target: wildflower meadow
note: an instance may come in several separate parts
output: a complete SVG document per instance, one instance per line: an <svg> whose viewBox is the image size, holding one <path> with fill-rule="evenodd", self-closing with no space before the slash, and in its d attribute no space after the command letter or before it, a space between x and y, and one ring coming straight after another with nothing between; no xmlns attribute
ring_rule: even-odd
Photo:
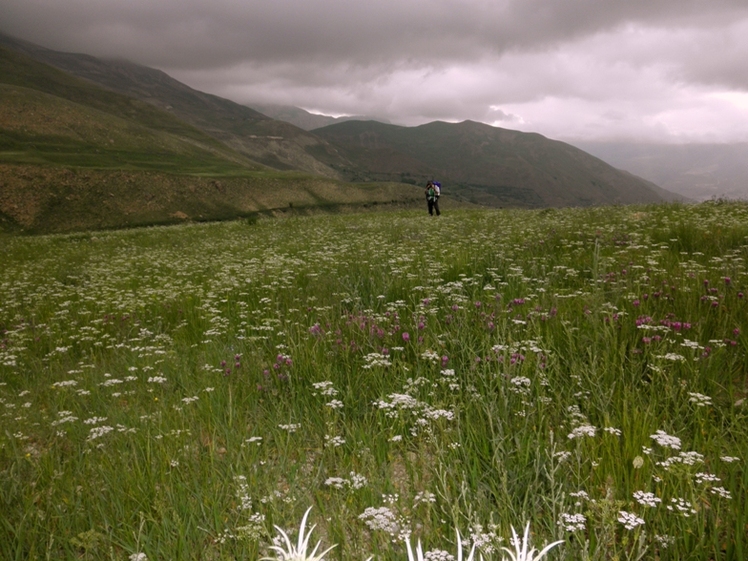
<svg viewBox="0 0 748 561"><path fill-rule="evenodd" d="M573 209L448 211L438 218L414 212L314 216L35 237L2 236L0 249L0 559L221 560L292 559L301 520L314 527L315 560L406 560L414 555L432 561L524 559L515 528L548 560L744 560L748 558L748 337L748 204L716 201L700 204Z"/></svg>

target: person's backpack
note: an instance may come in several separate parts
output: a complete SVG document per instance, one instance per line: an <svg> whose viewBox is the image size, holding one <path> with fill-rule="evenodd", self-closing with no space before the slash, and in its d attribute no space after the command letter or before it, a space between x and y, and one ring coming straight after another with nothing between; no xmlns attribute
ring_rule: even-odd
<svg viewBox="0 0 748 561"><path fill-rule="evenodd" d="M436 181L434 181L433 184L435 192L435 197L438 198L440 197L441 193L441 183Z"/></svg>

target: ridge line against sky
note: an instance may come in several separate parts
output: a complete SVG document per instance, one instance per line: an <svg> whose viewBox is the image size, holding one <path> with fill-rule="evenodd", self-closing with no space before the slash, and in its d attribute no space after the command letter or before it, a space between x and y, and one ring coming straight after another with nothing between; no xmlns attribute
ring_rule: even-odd
<svg viewBox="0 0 748 561"><path fill-rule="evenodd" d="M294 105L323 114L367 114L408 126L438 120L457 122L468 119L517 130L536 132L562 140L621 140L647 142L748 142L748 2L741 0L393 0L358 2L347 0L276 0L272 2L229 0L129 0L0 0L0 31L53 49L122 58L160 69L192 87L242 103L269 103Z"/></svg>

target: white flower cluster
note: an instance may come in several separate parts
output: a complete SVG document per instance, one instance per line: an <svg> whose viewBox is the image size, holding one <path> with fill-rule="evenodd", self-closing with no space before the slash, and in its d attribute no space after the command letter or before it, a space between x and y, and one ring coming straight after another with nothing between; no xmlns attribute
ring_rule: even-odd
<svg viewBox="0 0 748 561"><path fill-rule="evenodd" d="M503 537L497 535L498 525L491 523L488 527L488 532L485 532L482 524L475 524L472 529L469 538L465 540L465 546L469 547L471 544L482 553L491 556L498 548L499 544L503 541Z"/></svg>
<svg viewBox="0 0 748 561"><path fill-rule="evenodd" d="M440 359L439 354L434 351L430 350L426 350L421 354L421 358L435 363L439 361Z"/></svg>
<svg viewBox="0 0 748 561"><path fill-rule="evenodd" d="M375 531L382 531L388 533L394 540L398 539L402 540L408 537L410 533L408 529L405 521L402 517L397 515L388 507L382 507L376 508L372 507L368 507L358 518L363 521L370 530Z"/></svg>
<svg viewBox="0 0 748 561"><path fill-rule="evenodd" d="M239 541L256 541L265 534L265 515L258 513L254 513L248 517L246 525L236 526L234 538Z"/></svg>
<svg viewBox="0 0 748 561"><path fill-rule="evenodd" d="M398 412L402 410L417 410L423 405L413 397L407 394L398 394L394 393L387 396L390 400L389 402L382 400L375 401L374 405L381 410L384 410L387 417L394 418L398 416Z"/></svg>
<svg viewBox="0 0 748 561"><path fill-rule="evenodd" d="M325 444L324 444L326 448L333 448L341 446L345 443L345 439L339 436L324 435L324 438Z"/></svg>
<svg viewBox="0 0 748 561"><path fill-rule="evenodd" d="M723 487L714 487L710 489L711 493L727 499L731 499L732 497L731 493Z"/></svg>
<svg viewBox="0 0 748 561"><path fill-rule="evenodd" d="M325 404L325 406L330 408L334 410L341 409L342 409L344 405L342 401L335 399Z"/></svg>
<svg viewBox="0 0 748 561"><path fill-rule="evenodd" d="M701 472L695 474L695 479L697 483L712 482L718 482L722 480L720 478L712 474Z"/></svg>
<svg viewBox="0 0 748 561"><path fill-rule="evenodd" d="M437 549L426 552L423 557L424 561L454 561L455 557L446 551Z"/></svg>
<svg viewBox="0 0 748 561"><path fill-rule="evenodd" d="M123 382L122 380L115 378L111 378L99 384L99 386L105 387L109 387L115 385L122 384Z"/></svg>
<svg viewBox="0 0 748 561"><path fill-rule="evenodd" d="M384 355L380 353L370 353L364 356L366 363L363 367L363 369L370 369L376 367L387 367L391 366L391 362L388 356Z"/></svg>
<svg viewBox="0 0 748 561"><path fill-rule="evenodd" d="M663 430L659 430L654 434L649 436L653 439L660 445L664 447L668 447L676 450L680 450L681 446L681 441L679 438L666 434Z"/></svg>
<svg viewBox="0 0 748 561"><path fill-rule="evenodd" d="M704 457L702 454L694 451L688 451L686 452L680 452L678 456L671 457L661 462L657 462L658 466L668 469L674 464L693 465L699 463L703 463Z"/></svg>
<svg viewBox="0 0 748 561"><path fill-rule="evenodd" d="M238 475L234 478L237 486L236 491L236 496L239 500L240 504L238 508L241 511L251 511L252 507L252 501L249 492L249 486L246 480L246 477L242 475Z"/></svg>
<svg viewBox="0 0 748 561"><path fill-rule="evenodd" d="M252 512L252 501L249 492L249 486L245 476L241 475L236 475L234 479L236 483L236 491L235 496L239 501L239 505L237 508L242 515L242 517L246 516L245 524L236 527L234 531L227 529L216 538L217 543L224 543L228 539L238 540L255 541L265 534L265 515Z"/></svg>
<svg viewBox="0 0 748 561"><path fill-rule="evenodd" d="M590 498L587 492L583 490L579 490L578 492L574 492L570 493L570 497L576 498L579 499L575 502L575 506L580 506L582 505L582 501L585 500L590 501Z"/></svg>
<svg viewBox="0 0 748 561"><path fill-rule="evenodd" d="M510 383L513 387L509 388L512 392L524 395L528 395L530 392L531 381L529 378L522 376L518 376L511 378Z"/></svg>
<svg viewBox="0 0 748 561"><path fill-rule="evenodd" d="M708 406L712 404L712 398L703 394L697 393L689 392L689 402L694 403L698 407L704 407Z"/></svg>
<svg viewBox="0 0 748 561"><path fill-rule="evenodd" d="M619 511L619 516L617 520L628 530L632 530L641 525L644 525L645 521L641 518L637 517L635 514L624 511Z"/></svg>
<svg viewBox="0 0 748 561"><path fill-rule="evenodd" d="M414 499L414 506L423 503L436 503L436 496L432 493L428 491L422 491L417 493Z"/></svg>
<svg viewBox="0 0 748 561"><path fill-rule="evenodd" d="M66 387L73 387L77 385L79 381L75 380L67 380L65 381L61 381L53 383L52 386L55 387L59 388Z"/></svg>
<svg viewBox="0 0 748 561"><path fill-rule="evenodd" d="M589 425L582 425L572 430L572 432L567 435L569 439L581 438L585 436L594 437L597 431L596 427Z"/></svg>
<svg viewBox="0 0 748 561"><path fill-rule="evenodd" d="M437 409L426 408L423 412L425 417L431 420L436 420L442 418L449 420L454 420L454 412L449 410Z"/></svg>
<svg viewBox="0 0 748 561"><path fill-rule="evenodd" d="M692 505L683 499L679 498L672 498L671 503L665 507L670 511L679 513L685 517L688 517L692 514L696 514L697 511L692 507Z"/></svg>
<svg viewBox="0 0 748 561"><path fill-rule="evenodd" d="M369 482L365 476L356 473L352 471L350 474L350 479L348 479L337 477L331 477L325 480L324 485L332 487L336 489L351 488L349 489L357 490L363 488Z"/></svg>
<svg viewBox="0 0 748 561"><path fill-rule="evenodd" d="M557 524L565 531L569 532L582 531L586 529L586 517L582 514L561 513L560 518Z"/></svg>
<svg viewBox="0 0 748 561"><path fill-rule="evenodd" d="M675 362L685 362L686 358L683 356L679 354L675 353L667 353L664 355L656 355L658 359L659 358Z"/></svg>
<svg viewBox="0 0 748 561"><path fill-rule="evenodd" d="M57 413L58 418L50 424L53 426L57 426L65 423L77 421L78 417L74 416L71 411L61 411Z"/></svg>
<svg viewBox="0 0 748 561"><path fill-rule="evenodd" d="M675 538L671 536L667 535L654 535L654 540L659 544L662 549L666 549L675 543Z"/></svg>
<svg viewBox="0 0 748 561"><path fill-rule="evenodd" d="M319 395L328 396L335 396L338 394L338 390L333 387L333 382L329 381L319 382L311 384L315 389L319 391ZM316 391L311 395L318 395Z"/></svg>
<svg viewBox="0 0 748 561"><path fill-rule="evenodd" d="M337 489L343 489L349 481L345 479L338 477L330 477L325 480L324 485Z"/></svg>
<svg viewBox="0 0 748 561"><path fill-rule="evenodd" d="M571 456L571 452L567 451L560 451L553 454L553 457L558 459L559 463L563 462L570 458Z"/></svg>
<svg viewBox="0 0 748 561"><path fill-rule="evenodd" d="M88 437L86 441L92 441L101 437L105 435L114 430L114 427L109 426L101 425L103 426L98 426L91 429Z"/></svg>
<svg viewBox="0 0 748 561"><path fill-rule="evenodd" d="M632 494L634 498L639 504L650 507L656 507L663 500L650 492L641 491L637 491Z"/></svg>

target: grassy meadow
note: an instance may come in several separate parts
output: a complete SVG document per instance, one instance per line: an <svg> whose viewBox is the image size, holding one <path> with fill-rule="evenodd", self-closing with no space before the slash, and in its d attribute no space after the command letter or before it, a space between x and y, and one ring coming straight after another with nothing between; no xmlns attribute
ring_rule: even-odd
<svg viewBox="0 0 748 561"><path fill-rule="evenodd" d="M269 554L277 526L295 536L306 508L322 548L336 544L327 560L407 560L404 538L422 542L426 560L451 561L457 557L455 529L488 560L500 560L514 528L529 526L534 547L562 539L547 560L743 560L748 558L748 404L748 303L748 204L714 202L691 206L673 205L550 210L459 210L431 219L426 211L289 218L36 237L0 236L0 559L256 560Z"/></svg>

